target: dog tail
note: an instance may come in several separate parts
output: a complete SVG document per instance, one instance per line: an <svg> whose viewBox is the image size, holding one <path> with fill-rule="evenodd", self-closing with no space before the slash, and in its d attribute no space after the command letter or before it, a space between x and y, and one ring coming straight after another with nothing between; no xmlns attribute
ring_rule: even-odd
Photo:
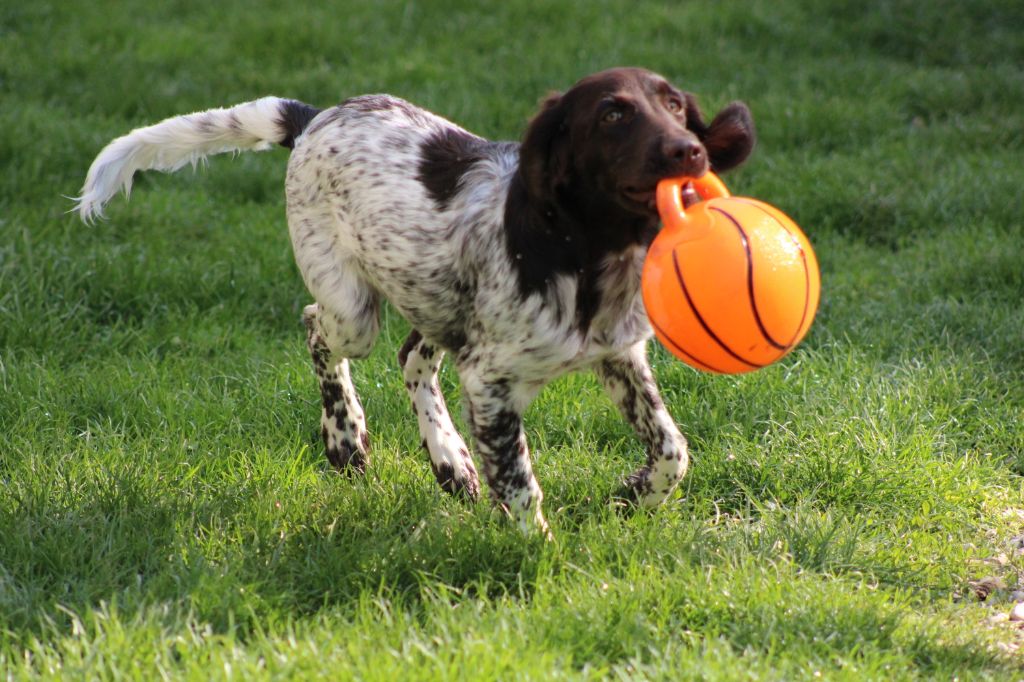
<svg viewBox="0 0 1024 682"><path fill-rule="evenodd" d="M130 192L134 173L139 170L153 169L170 172L189 164L195 165L209 155L247 150L263 151L277 144L290 148L320 110L298 101L271 96L225 109L214 109L170 118L151 126L137 129L109 143L99 154L90 167L84 185L73 209L86 222L102 216L104 206L120 189L127 196Z"/></svg>

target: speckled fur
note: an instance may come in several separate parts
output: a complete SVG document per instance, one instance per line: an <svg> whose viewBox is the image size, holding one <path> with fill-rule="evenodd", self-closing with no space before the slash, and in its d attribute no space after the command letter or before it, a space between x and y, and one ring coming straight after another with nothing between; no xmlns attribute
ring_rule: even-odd
<svg viewBox="0 0 1024 682"><path fill-rule="evenodd" d="M486 141L431 113L387 94L358 97L321 112L295 101L270 98L233 108L177 117L117 139L94 162L78 208L85 219L100 214L104 203L141 168L173 169L210 153L294 143L286 178L288 222L296 261L315 303L304 309L309 348L323 397L321 426L328 460L342 471L362 471L369 463L369 437L349 369L349 361L368 356L378 335L380 303L386 298L414 327L399 353L399 362L434 474L443 490L475 499L480 494L477 473L465 442L455 430L437 380L443 355L451 356L462 384L464 410L493 500L524 528L548 533L523 427L522 413L547 382L570 371L593 369L647 448L647 463L625 481L629 495L643 505L655 505L671 494L688 467L687 444L662 403L644 352L651 333L639 293L641 266L659 221L644 197L660 177L724 169L744 160L754 141L748 109L736 102L705 126L695 103L658 76L638 69L617 69L584 79L563 96L551 96L531 125L523 144ZM606 117L609 101L626 112L622 117ZM629 115L633 132L617 124Z"/></svg>
<svg viewBox="0 0 1024 682"><path fill-rule="evenodd" d="M639 295L639 275L646 249L642 245L609 255L600 272L602 303L585 332L573 324L579 280L571 274L554 276L547 291L523 297L516 285L515 254L507 252L503 221L504 202L518 165L518 147L498 142L479 148L480 158L461 179L459 191L441 211L417 177L424 144L455 125L397 99L374 96L372 108L361 98L320 115L296 144L287 176L288 216L297 262L321 311L317 319L331 318L342 331L331 340L332 362L366 356L376 334L377 300L387 298L424 338L409 353L403 370L426 447L442 488L475 494L479 487L468 451L452 425L435 377L446 338L462 340L453 357L470 410L472 431L492 496L526 526L547 527L541 509L542 493L533 473L520 417L545 382L570 371L603 367L602 376L652 451L647 465L628 480L643 504L656 504L668 495L686 470L686 442L663 407L642 349L651 332Z"/></svg>

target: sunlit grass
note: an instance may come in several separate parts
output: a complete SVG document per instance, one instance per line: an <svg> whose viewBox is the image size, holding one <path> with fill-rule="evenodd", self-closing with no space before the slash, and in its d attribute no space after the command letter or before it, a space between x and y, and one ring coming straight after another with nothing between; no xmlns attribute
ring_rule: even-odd
<svg viewBox="0 0 1024 682"><path fill-rule="evenodd" d="M1012 540L1024 530L1024 316L1021 260L1024 123L1024 15L1017 3L989 1L954 7L907 2L507 3L450 2L318 3L15 3L0 9L0 472L0 669L7 678L635 679L796 679L1013 678L1016 631L988 619L1008 610L1024 563ZM691 441L693 465L677 496L655 512L626 512L610 502L617 484L644 455L592 376L566 376L547 388L527 414L527 429L556 542L525 539L486 503L463 505L441 495L425 460L394 358L408 325L387 308L377 350L354 370L374 441L373 468L358 481L331 473L318 444L318 399L298 317L308 298L291 258L282 207L285 151L216 159L199 172L139 177L130 202L114 200L106 222L87 227L65 214L93 156L112 137L166 116L276 94L326 106L354 94L385 91L407 97L490 137L515 139L542 95L594 70L618 64L647 65L696 93L708 112L741 98L754 110L761 142L749 164L726 179L735 191L765 198L795 216L815 244L824 275L822 307L808 340L780 365L737 378L697 375L654 347L651 358L668 406ZM1005 584L980 605L967 583L988 576ZM457 415L458 379L446 368L441 383Z"/></svg>

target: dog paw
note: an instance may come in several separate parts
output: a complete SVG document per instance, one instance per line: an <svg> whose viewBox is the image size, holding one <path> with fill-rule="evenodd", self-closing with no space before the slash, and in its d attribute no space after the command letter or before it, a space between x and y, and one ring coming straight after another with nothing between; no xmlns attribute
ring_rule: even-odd
<svg viewBox="0 0 1024 682"><path fill-rule="evenodd" d="M629 510L654 507L664 500L665 495L659 495L652 484L650 473L645 467L627 477L617 489L612 493L611 502L624 510Z"/></svg>
<svg viewBox="0 0 1024 682"><path fill-rule="evenodd" d="M447 493L458 499L474 502L478 501L480 490L479 482L475 469L464 469L457 473L454 466L447 463L436 464L431 460L431 468L440 487Z"/></svg>
<svg viewBox="0 0 1024 682"><path fill-rule="evenodd" d="M344 442L340 442L336 445L325 448L325 454L332 467L340 473L348 475L359 474L364 474L369 463L369 458L366 453L367 447L361 449ZM364 445L368 446L368 438L364 438Z"/></svg>

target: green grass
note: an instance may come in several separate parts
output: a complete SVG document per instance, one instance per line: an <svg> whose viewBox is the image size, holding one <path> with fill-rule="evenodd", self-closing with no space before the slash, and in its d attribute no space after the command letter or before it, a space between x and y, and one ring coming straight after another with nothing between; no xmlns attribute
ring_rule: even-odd
<svg viewBox="0 0 1024 682"><path fill-rule="evenodd" d="M1011 540L1024 530L1024 224L1024 7L1018 2L816 1L691 3L387 2L38 2L0 6L0 625L0 679L600 679L1010 679L1022 677L1017 630L989 619L1008 610L1024 569ZM822 266L824 299L807 341L781 364L741 378L697 375L657 348L652 358L667 404L690 438L694 464L677 497L656 512L624 512L608 502L617 482L642 458L638 443L590 376L569 376L548 386L528 414L527 427L556 543L526 540L485 503L461 505L436 490L393 357L408 325L387 309L378 350L354 369L374 439L374 467L363 480L347 480L329 471L318 444L318 399L298 317L307 297L290 255L283 210L284 151L212 160L207 171L139 177L131 202L114 201L106 222L88 228L65 214L92 158L110 138L166 116L278 94L325 106L357 93L387 91L409 98L490 137L516 139L541 96L589 72L618 64L647 65L696 93L710 113L735 98L751 104L761 140L752 161L728 179L733 191L762 197L791 213L812 237ZM1006 584L982 605L967 584L988 575ZM457 378L446 369L443 388L457 402Z"/></svg>

